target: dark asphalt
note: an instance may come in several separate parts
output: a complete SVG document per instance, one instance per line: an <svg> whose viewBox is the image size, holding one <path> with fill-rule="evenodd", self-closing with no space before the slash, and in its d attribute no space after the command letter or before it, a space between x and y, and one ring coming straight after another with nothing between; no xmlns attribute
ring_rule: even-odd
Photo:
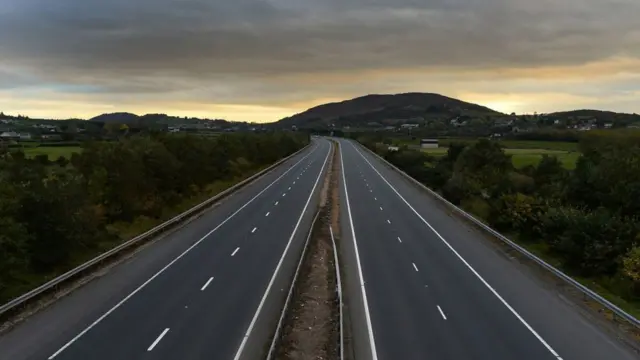
<svg viewBox="0 0 640 360"><path fill-rule="evenodd" d="M233 359L252 320L288 244L291 239L291 260L297 260L297 251L309 228L312 216L317 207L317 195L323 183L316 181L324 171L331 145L329 141L318 140L310 148L228 198L201 217L141 250L129 260L114 267L103 276L82 287L31 318L0 338L0 359L13 360L58 359L62 360L167 359ZM274 282L271 292L280 294L282 282ZM274 306L264 306L262 311L277 316ZM259 323L254 330L262 336L273 329L258 329ZM282 271L287 272L295 262L287 260ZM252 339L252 333L247 340L261 342L269 339ZM261 348L262 343L246 347L252 349Z"/></svg>
<svg viewBox="0 0 640 360"><path fill-rule="evenodd" d="M500 253L468 225L448 215L437 202L360 146L347 140L340 140L351 218L365 284L366 299L372 326L367 325L363 301L350 311L357 314L351 325L354 332L366 332L367 336L354 336L356 354L360 360L374 357L368 352L371 347L379 360L433 359L444 360L481 359L514 360L619 360L637 359L636 355L602 329L594 325L574 306L556 293L553 288L537 279L527 268ZM341 202L343 239L351 241L351 228L345 198ZM357 266L356 260L348 252L343 260L352 273ZM367 341L373 339L374 347Z"/></svg>

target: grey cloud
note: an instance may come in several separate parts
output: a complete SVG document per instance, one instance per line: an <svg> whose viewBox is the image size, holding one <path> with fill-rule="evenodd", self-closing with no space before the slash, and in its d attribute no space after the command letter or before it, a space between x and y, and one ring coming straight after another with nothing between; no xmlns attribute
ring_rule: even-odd
<svg viewBox="0 0 640 360"><path fill-rule="evenodd" d="M144 92L198 91L218 81L240 81L247 86L263 78L294 74L371 69L444 66L466 68L519 67L580 64L604 59L613 55L640 56L637 16L640 11L638 0L620 0L605 2L597 0L437 0L431 1L405 0L274 0L270 1L256 0L111 0L5 0L10 6L0 7L0 55L7 64L52 83L100 86L106 92Z"/></svg>

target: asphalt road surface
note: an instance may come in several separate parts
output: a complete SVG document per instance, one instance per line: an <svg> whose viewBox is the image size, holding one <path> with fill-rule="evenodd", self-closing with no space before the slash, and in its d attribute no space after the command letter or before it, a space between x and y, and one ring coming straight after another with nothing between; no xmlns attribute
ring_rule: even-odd
<svg viewBox="0 0 640 360"><path fill-rule="evenodd" d="M539 281L528 269L494 249L480 234L464 223L448 215L436 201L360 146L347 140L340 140L344 172L341 207L343 241L355 243L357 259L344 258L349 272L361 271L364 284L359 306L364 316L354 318L353 332L365 332L366 336L354 335L357 358L393 360L428 359L448 360L479 359L506 360L619 360L637 359L636 355L605 331L592 324L577 308L557 294L552 287Z"/></svg>
<svg viewBox="0 0 640 360"><path fill-rule="evenodd" d="M257 329L256 320L260 312L271 311L265 304L266 292L282 292L278 285L274 285L274 279L292 243L305 238L317 205L317 195L322 185L321 176L326 169L331 146L330 141L319 139L308 149L223 201L220 205L188 224L141 250L127 261L114 267L104 275L56 302L0 338L0 360L51 359L61 360L188 359L232 359L252 341L253 331L269 332L274 329Z"/></svg>

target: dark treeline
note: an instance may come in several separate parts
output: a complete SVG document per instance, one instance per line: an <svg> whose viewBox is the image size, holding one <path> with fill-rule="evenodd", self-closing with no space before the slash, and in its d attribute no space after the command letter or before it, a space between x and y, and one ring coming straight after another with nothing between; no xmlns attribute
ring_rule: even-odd
<svg viewBox="0 0 640 360"><path fill-rule="evenodd" d="M113 142L96 142L86 144L81 154L75 154L69 161L63 158L50 163L45 155L29 160L20 152L11 152L0 158L0 303L25 291L49 277L60 273L113 246L123 240L123 228L142 223L140 231L173 215L190 200L201 200L303 147L309 141L306 135L282 134L231 134L212 137L167 134L151 136L136 136Z"/></svg>
<svg viewBox="0 0 640 360"><path fill-rule="evenodd" d="M389 152L375 140L362 138L361 142L407 172L413 177L439 192L450 201L480 217L496 229L514 236L521 242L532 246L553 259L573 275L591 279L610 291L628 300L638 300L640 296L640 167L640 132L592 132L582 137L579 146L581 154L575 170L566 170L556 157L545 156L537 167L531 166L519 170L514 168L510 159L497 142L482 140L469 144L451 144L445 157L437 159L419 151L402 148L398 151Z"/></svg>

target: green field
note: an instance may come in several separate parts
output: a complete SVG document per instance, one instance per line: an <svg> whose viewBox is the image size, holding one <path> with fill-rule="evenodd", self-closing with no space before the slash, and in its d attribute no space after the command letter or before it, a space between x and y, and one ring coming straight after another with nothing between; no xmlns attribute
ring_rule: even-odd
<svg viewBox="0 0 640 360"><path fill-rule="evenodd" d="M48 155L50 161L55 161L61 156L70 159L73 153L79 153L82 151L82 147L76 146L52 147L41 146L39 147L31 147L22 149L28 158L32 158L38 155L42 155L43 154Z"/></svg>
<svg viewBox="0 0 640 360"><path fill-rule="evenodd" d="M578 151L578 143L570 142L548 141L536 141L514 140L493 140L495 141L505 148L510 149L545 149L550 150L573 151ZM448 147L450 143L460 143L469 144L475 142L475 139L463 138L450 138L448 139L439 139L439 143L441 147ZM416 146L419 145L419 139L408 144Z"/></svg>
<svg viewBox="0 0 640 360"><path fill-rule="evenodd" d="M559 147L565 146L569 147L566 144L576 145L571 143L535 142L515 141L508 145L515 146L523 146L519 148L512 148L508 147L505 149L505 153L512 156L512 162L516 168L522 168L528 165L538 166L537 165L544 155L555 156L561 161L565 168L569 169L573 169L580 154L576 151L570 151L557 149L541 148L536 148L533 146L537 143L552 143ZM437 157L444 156L449 148L443 147L430 149L422 149L422 151L429 154Z"/></svg>

